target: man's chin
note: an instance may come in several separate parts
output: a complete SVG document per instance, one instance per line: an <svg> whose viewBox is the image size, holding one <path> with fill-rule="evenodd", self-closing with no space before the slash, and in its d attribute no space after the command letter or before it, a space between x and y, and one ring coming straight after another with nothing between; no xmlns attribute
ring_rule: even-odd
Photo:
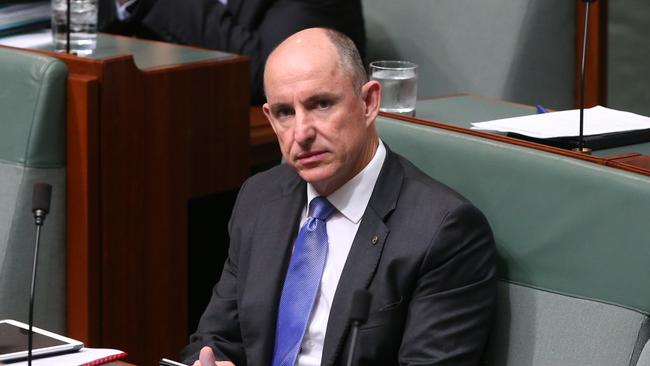
<svg viewBox="0 0 650 366"><path fill-rule="evenodd" d="M328 166L319 166L315 167L301 167L298 169L298 173L302 178L304 180L310 183L315 186L325 182L331 179L335 170Z"/></svg>

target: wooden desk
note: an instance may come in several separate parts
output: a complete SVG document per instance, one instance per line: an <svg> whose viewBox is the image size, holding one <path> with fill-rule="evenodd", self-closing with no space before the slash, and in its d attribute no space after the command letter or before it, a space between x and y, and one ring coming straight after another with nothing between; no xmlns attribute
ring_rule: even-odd
<svg viewBox="0 0 650 366"><path fill-rule="evenodd" d="M44 50L35 50L61 59L68 65L67 146L68 334L93 347L119 348L129 353L128 362L144 365L156 365L161 357L178 358L177 353L187 342L187 250L187 207L189 199L237 188L249 174L249 78L247 58L219 52L100 34L96 54L88 59Z"/></svg>
<svg viewBox="0 0 650 366"><path fill-rule="evenodd" d="M465 95L454 95L444 97L419 100L416 107L416 118L389 113L379 113L384 116L420 124L427 125L498 141L527 147L591 162L645 175L650 175L650 143L632 145L609 149L595 151L593 155L588 155L526 141L500 134L474 130L470 129L471 123L495 119L535 114L535 107L505 101L494 98Z"/></svg>

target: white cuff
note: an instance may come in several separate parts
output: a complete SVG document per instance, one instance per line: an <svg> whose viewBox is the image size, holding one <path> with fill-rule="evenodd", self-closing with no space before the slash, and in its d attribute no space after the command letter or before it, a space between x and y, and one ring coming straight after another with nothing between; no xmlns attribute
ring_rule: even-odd
<svg viewBox="0 0 650 366"><path fill-rule="evenodd" d="M123 4L121 6L118 1L115 1L116 11L117 17L120 21L124 21L129 19L131 15L131 14L127 8L136 3L139 0L130 0Z"/></svg>

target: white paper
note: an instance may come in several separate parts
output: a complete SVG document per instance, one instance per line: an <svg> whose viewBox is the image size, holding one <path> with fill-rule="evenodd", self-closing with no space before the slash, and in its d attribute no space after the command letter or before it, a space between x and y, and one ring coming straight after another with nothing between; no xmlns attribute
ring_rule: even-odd
<svg viewBox="0 0 650 366"><path fill-rule="evenodd" d="M579 110L571 110L554 112L482 122L472 123L472 129L505 132L511 132L537 138L549 138L575 136L579 136ZM607 108L598 106L584 110L584 136L607 133L646 129L650 129L650 118L636 114Z"/></svg>
<svg viewBox="0 0 650 366"><path fill-rule="evenodd" d="M41 46L51 45L53 41L52 38L52 31L49 29L42 29L44 30L29 33L9 36L0 38L0 44L13 47L22 48L37 48Z"/></svg>
<svg viewBox="0 0 650 366"><path fill-rule="evenodd" d="M68 353L56 356L33 359L32 362L32 366L77 366L107 357L123 353L122 351L113 349L91 348L83 348L76 352ZM23 362L19 362L8 364L12 366L27 366L27 361Z"/></svg>

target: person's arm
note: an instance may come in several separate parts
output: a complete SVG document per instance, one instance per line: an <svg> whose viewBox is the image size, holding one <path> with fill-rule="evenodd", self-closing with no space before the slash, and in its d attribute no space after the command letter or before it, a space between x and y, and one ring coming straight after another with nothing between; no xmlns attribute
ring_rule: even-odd
<svg viewBox="0 0 650 366"><path fill-rule="evenodd" d="M218 360L231 361L240 366L245 366L246 362L239 322L238 295L238 274L239 252L241 240L241 228L237 222L247 219L247 214L240 212L240 204L245 193L246 183L244 183L237 198L229 225L230 245L228 256L218 283L214 286L212 296L209 303L201 317L196 332L190 336L190 342L181 353L181 358L185 364L192 364L199 359L201 350L207 345Z"/></svg>
<svg viewBox="0 0 650 366"><path fill-rule="evenodd" d="M493 317L496 295L496 262L495 246L490 228L484 216L471 204L464 204L447 214L433 241L421 269L420 276L409 307L407 320L399 354L399 365L431 364L440 365L478 365L484 349Z"/></svg>

